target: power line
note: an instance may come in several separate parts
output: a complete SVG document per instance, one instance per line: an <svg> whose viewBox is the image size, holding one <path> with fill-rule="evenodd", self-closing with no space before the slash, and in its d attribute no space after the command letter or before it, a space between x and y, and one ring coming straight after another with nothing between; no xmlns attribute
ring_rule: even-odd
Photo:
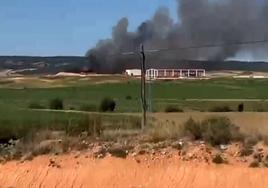
<svg viewBox="0 0 268 188"><path fill-rule="evenodd" d="M195 49L212 48L223 47L240 46L247 45L251 45L264 43L268 43L268 39L264 39L266 40L257 40L247 41L235 42L225 43L213 44L195 45L182 47L174 48L151 49L145 50L145 53L151 53L168 52L177 51ZM140 52L130 51L128 52L123 52L116 54L111 54L108 56L123 56L136 55Z"/></svg>

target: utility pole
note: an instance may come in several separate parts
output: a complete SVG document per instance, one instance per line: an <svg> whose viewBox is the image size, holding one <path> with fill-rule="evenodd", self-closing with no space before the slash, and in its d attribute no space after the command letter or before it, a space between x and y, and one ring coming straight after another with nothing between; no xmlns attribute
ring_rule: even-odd
<svg viewBox="0 0 268 188"><path fill-rule="evenodd" d="M144 129L146 125L147 115L147 109L146 92L146 67L145 63L146 59L144 50L144 46L142 43L140 47L141 64L141 94L142 110L142 123L141 128Z"/></svg>

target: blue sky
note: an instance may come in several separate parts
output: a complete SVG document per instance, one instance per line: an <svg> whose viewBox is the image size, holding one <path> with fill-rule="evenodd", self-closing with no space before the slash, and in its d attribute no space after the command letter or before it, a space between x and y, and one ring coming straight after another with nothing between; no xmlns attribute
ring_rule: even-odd
<svg viewBox="0 0 268 188"><path fill-rule="evenodd" d="M157 8L161 6L165 6L170 8L171 14L176 19L176 0L0 0L0 55L31 55L38 56L73 55L84 55L89 48L94 46L99 39L110 37L112 28L121 17L128 17L130 24L130 30L132 30L144 20L151 18Z"/></svg>

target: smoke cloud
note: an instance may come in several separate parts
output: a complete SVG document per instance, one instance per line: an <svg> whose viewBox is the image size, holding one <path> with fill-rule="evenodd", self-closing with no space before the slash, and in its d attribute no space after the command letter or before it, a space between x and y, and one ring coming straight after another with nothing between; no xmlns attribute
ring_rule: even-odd
<svg viewBox="0 0 268 188"><path fill-rule="evenodd" d="M236 43L236 42L268 39L268 23L265 18L268 18L268 0L177 0L178 7L177 9L178 21L176 22L170 17L169 10L163 7L159 8L151 19L145 21L133 32L128 31L128 27L129 23L127 18L123 18L113 27L111 39L100 40L94 48L89 50L86 54L92 65L92 69L99 73L116 73L121 72L127 68L137 68L139 65L139 57L133 56L115 56L111 55L131 51L137 51L140 44L143 43L146 49L174 49L189 46L195 46L207 44ZM181 59L202 60L217 60L221 61L237 57L245 52L251 52L252 56L264 57L265 50L268 49L268 45L262 44L246 46L234 46L185 50L160 53L148 56L148 67L159 68L166 68L171 67Z"/></svg>

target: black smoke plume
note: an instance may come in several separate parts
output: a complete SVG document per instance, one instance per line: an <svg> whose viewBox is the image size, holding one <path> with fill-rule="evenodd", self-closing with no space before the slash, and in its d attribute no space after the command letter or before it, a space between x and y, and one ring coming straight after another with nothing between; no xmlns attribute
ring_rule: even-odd
<svg viewBox="0 0 268 188"><path fill-rule="evenodd" d="M178 7L177 9L178 21L176 22L170 17L169 10L163 7L159 8L151 19L143 22L134 32L127 31L129 23L127 18L123 18L114 26L111 39L100 40L94 48L88 51L86 55L89 59L91 63L93 71L100 73L119 73L128 68L135 68L139 67L139 56L119 56L113 55L131 51L138 51L139 44L143 43L146 49L174 49L189 46L195 46L207 44L221 44L268 39L268 4L268 0L177 0ZM234 57L241 51L251 52L258 56L266 56L264 54L268 46L263 44L246 46L227 46L212 48L185 50L156 53L148 56L148 67L157 68L167 68L176 65L180 59L203 60L217 60L222 61Z"/></svg>

